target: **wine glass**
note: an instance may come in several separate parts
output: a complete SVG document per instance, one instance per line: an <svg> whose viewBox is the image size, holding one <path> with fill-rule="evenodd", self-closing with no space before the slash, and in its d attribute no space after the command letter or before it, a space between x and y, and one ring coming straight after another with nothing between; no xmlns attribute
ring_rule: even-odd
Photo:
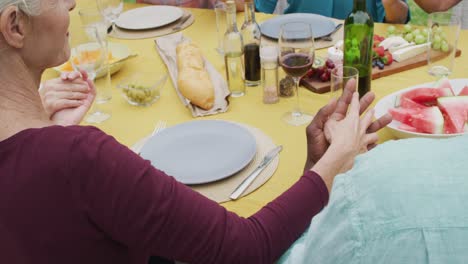
<svg viewBox="0 0 468 264"><path fill-rule="evenodd" d="M314 54L315 50L314 45L314 41L310 25L306 23L296 22L282 24L279 38L280 56L280 63L284 71L294 79L296 91L296 105L294 109L283 116L283 120L290 125L299 126L310 122L314 116L301 110L299 100L299 93L298 89L300 80L312 66L314 59Z"/></svg>
<svg viewBox="0 0 468 264"><path fill-rule="evenodd" d="M111 27L109 31L109 33L111 32L115 23L122 12L123 10L123 0L96 0L98 8L104 18L111 23Z"/></svg>
<svg viewBox="0 0 468 264"><path fill-rule="evenodd" d="M85 26L81 27L78 27L76 31L70 34L69 38L71 50L70 61L73 67L77 71L83 71L87 73L88 77L91 81L94 81L97 71L103 68L108 67L107 63L108 59L107 45L106 44L105 38L97 27L89 26ZM85 119L86 122L91 123L100 123L106 120L110 117L110 114L100 110L97 104L100 103L97 99L95 104L93 104L93 108Z"/></svg>

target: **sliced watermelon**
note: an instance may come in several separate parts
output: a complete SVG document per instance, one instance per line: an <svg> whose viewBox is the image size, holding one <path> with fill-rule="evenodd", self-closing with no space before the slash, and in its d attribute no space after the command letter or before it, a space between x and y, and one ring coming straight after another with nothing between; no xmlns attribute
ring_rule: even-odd
<svg viewBox="0 0 468 264"><path fill-rule="evenodd" d="M412 100L407 98L403 98L401 101L401 103L400 107L410 109L418 109L418 110L422 109L427 108L427 106L417 103L416 102Z"/></svg>
<svg viewBox="0 0 468 264"><path fill-rule="evenodd" d="M399 129L404 130L410 132L414 132L421 133L423 132L419 130L412 126L405 124L400 124L398 128Z"/></svg>
<svg viewBox="0 0 468 264"><path fill-rule="evenodd" d="M439 108L435 106L433 107L428 107L425 109L419 111L419 113L412 115L411 126L415 127L418 130L424 133L437 134L442 134L444 131L444 118Z"/></svg>
<svg viewBox="0 0 468 264"><path fill-rule="evenodd" d="M446 123L445 128L445 132L448 134L459 133L463 133L465 130L465 126L468 120L468 96L454 96L452 97L443 97L438 99L438 105L445 117Z"/></svg>
<svg viewBox="0 0 468 264"><path fill-rule="evenodd" d="M437 88L447 88L451 90L452 94L454 94L452 85L451 84L448 78L443 78L439 80L434 87Z"/></svg>
<svg viewBox="0 0 468 264"><path fill-rule="evenodd" d="M403 108L399 107L401 108L393 108L389 109L389 112L394 120L398 121L403 124L410 125L412 124L413 116L413 115L418 114L420 110L416 109L411 109Z"/></svg>
<svg viewBox="0 0 468 264"><path fill-rule="evenodd" d="M455 96L451 88L416 88L409 91L403 93L396 97L396 106L400 106L404 98L409 99L417 103L422 104L426 104L430 105L435 104L437 98L447 96Z"/></svg>
<svg viewBox="0 0 468 264"><path fill-rule="evenodd" d="M467 85L460 91L461 92L457 95L462 96L468 95L468 85Z"/></svg>

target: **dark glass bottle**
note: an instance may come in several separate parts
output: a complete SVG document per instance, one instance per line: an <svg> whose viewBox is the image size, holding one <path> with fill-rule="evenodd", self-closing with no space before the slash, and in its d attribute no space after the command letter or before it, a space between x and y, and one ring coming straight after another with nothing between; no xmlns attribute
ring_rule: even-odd
<svg viewBox="0 0 468 264"><path fill-rule="evenodd" d="M260 53L260 45L261 33L260 28L255 19L255 9L253 0L245 0L245 20L241 28L242 35L244 43L244 55L245 77L245 82L247 86L257 86L260 84L261 76Z"/></svg>
<svg viewBox="0 0 468 264"><path fill-rule="evenodd" d="M359 70L358 90L360 98L366 93L371 90L372 68L372 54L374 23L372 18L367 11L366 6L366 0L354 0L354 5L353 10L345 20L344 37L344 65L353 67Z"/></svg>

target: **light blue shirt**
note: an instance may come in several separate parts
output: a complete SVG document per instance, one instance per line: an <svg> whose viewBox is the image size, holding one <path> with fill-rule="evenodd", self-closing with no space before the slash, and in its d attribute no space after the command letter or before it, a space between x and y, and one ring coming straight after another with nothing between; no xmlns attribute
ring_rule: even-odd
<svg viewBox="0 0 468 264"><path fill-rule="evenodd" d="M353 9L353 0L318 0L320 1L312 0L288 0L289 6L285 11L285 13L313 13L335 18L340 19L345 19ZM369 13L373 18L375 22L384 22L385 12L384 7L381 0L377 0L373 1L367 1L367 9ZM261 12L268 13L273 13L277 3L277 0L255 0L256 9Z"/></svg>
<svg viewBox="0 0 468 264"><path fill-rule="evenodd" d="M278 263L286 264L316 263L325 264L373 264L377 263L414 264L432 263L439 264L449 264L468 263L468 135L444 140L418 139L402 140L385 143L372 151L358 157L352 170L335 178L329 204L321 213L314 218L308 230L285 254Z"/></svg>

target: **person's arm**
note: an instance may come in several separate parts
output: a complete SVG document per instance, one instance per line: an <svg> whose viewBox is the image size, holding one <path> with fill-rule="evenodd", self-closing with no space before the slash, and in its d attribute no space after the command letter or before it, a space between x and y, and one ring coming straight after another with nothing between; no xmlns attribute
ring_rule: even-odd
<svg viewBox="0 0 468 264"><path fill-rule="evenodd" d="M402 0L382 0L382 3L384 7L385 11L385 22L388 23L392 23L403 24L407 22L408 16L408 10L409 10L408 6L406 2Z"/></svg>
<svg viewBox="0 0 468 264"><path fill-rule="evenodd" d="M443 11L446 11L457 4L463 0L414 0L422 9L428 13Z"/></svg>
<svg viewBox="0 0 468 264"><path fill-rule="evenodd" d="M76 151L72 154L73 163L70 170L75 172L76 177L71 177L70 182L79 204L86 208L87 216L98 228L133 252L140 252L191 263L273 263L304 231L312 219L328 203L328 192L325 184L319 175L311 171L306 172L290 189L249 218L242 218L224 208L157 170L148 162L100 131L93 130L75 138Z"/></svg>

